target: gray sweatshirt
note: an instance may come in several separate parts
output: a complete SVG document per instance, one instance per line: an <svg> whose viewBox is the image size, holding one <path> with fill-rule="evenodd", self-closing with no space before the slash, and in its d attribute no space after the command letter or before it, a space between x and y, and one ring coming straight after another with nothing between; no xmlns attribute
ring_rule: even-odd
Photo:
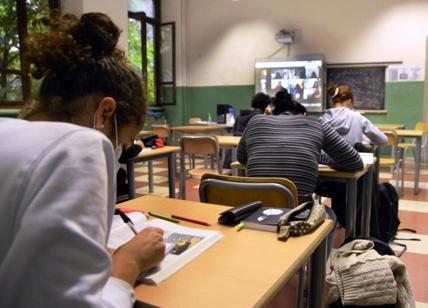
<svg viewBox="0 0 428 308"><path fill-rule="evenodd" d="M327 110L327 111L320 119L328 123L352 146L357 143L361 143L363 139L363 134L370 139L370 143L376 145L381 145L387 143L387 137L366 118L360 114L360 113L345 107L339 107Z"/></svg>

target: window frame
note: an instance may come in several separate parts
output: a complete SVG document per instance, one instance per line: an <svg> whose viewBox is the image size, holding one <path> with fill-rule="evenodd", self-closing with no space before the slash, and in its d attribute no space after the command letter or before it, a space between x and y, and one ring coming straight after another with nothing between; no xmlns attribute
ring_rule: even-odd
<svg viewBox="0 0 428 308"><path fill-rule="evenodd" d="M172 82L163 82L161 75L161 56L160 52L161 42L161 29L162 25L172 23L161 23L161 0L153 0L154 8L154 17L149 17L143 12L134 12L128 11L128 18L135 19L141 22L141 34L142 42L141 46L142 58L142 77L145 84L148 85L147 62L147 47L146 49L147 41L146 42L147 34L146 26L142 27L144 22L144 25L150 24L153 28L154 50L154 63L155 67L154 69L155 91L155 106L172 105L176 105L176 64L175 53L176 55L175 46L175 23L173 23L173 78ZM161 102L161 97L162 85L166 84L171 84L173 87L173 102L165 103ZM147 86L145 89L147 97L148 91Z"/></svg>

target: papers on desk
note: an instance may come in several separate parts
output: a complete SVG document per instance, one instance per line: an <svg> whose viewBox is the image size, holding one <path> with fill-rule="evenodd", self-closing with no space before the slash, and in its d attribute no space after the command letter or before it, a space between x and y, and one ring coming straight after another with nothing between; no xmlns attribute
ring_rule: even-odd
<svg viewBox="0 0 428 308"><path fill-rule="evenodd" d="M359 152L361 158L365 166L366 165L373 164L374 162L374 157L373 153L371 153Z"/></svg>
<svg viewBox="0 0 428 308"><path fill-rule="evenodd" d="M166 243L166 252L170 251L159 265L141 274L139 278L142 282L149 284L159 284L190 262L200 254L224 237L219 231L208 230L186 227L163 220L158 219L148 220L145 215L139 212L133 212L127 214L134 224L136 230L140 231L149 226L161 228L164 232L164 239ZM134 235L127 224L126 225L118 215L114 215L112 226L108 242L107 247L115 249L130 240ZM173 245L189 240L192 243L183 251L171 250Z"/></svg>

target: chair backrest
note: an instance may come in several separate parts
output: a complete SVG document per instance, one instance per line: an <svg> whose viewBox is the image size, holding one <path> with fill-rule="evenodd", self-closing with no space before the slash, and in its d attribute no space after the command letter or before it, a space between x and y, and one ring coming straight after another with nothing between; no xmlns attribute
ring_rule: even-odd
<svg viewBox="0 0 428 308"><path fill-rule="evenodd" d="M183 135L181 138L180 143L182 151L186 154L199 154L214 155L218 155L219 151L219 145L218 141L215 137L207 135Z"/></svg>
<svg viewBox="0 0 428 308"><path fill-rule="evenodd" d="M264 207L282 207L293 208L297 206L298 200L297 188L294 183L287 179L270 177L263 178L251 177L242 177L222 175L212 174L204 174L201 179L201 183L199 187L199 193L200 201L210 203L232 206L239 206L250 202L261 201Z"/></svg>
<svg viewBox="0 0 428 308"><path fill-rule="evenodd" d="M191 117L193 118L189 118L189 122L190 124L202 121L203 120L199 117Z"/></svg>
<svg viewBox="0 0 428 308"><path fill-rule="evenodd" d="M167 138L167 140L170 136L170 129L169 125L167 125L153 124L152 127L153 134L154 134L161 138Z"/></svg>
<svg viewBox="0 0 428 308"><path fill-rule="evenodd" d="M387 144L393 147L395 147L397 144L397 135L395 131L386 131L382 132L387 136Z"/></svg>
<svg viewBox="0 0 428 308"><path fill-rule="evenodd" d="M428 122L418 122L415 127L416 130L421 130L425 133L424 134L428 133Z"/></svg>

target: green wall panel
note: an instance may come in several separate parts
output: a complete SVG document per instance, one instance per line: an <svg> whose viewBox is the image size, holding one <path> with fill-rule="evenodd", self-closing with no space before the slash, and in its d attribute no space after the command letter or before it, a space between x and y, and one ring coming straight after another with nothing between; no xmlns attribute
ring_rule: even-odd
<svg viewBox="0 0 428 308"><path fill-rule="evenodd" d="M172 125L179 125L187 123L189 117L200 117L206 121L210 112L213 120L215 120L217 104L229 104L236 108L239 113L239 109L249 109L251 98L254 93L254 85L238 85L236 86L214 86L192 87L177 87L177 104L173 106L165 106L168 122ZM406 128L413 128L417 122L422 120L424 97L424 81L418 81L415 82L386 83L385 94L385 98L386 114L365 114L365 116L375 123L405 124Z"/></svg>

